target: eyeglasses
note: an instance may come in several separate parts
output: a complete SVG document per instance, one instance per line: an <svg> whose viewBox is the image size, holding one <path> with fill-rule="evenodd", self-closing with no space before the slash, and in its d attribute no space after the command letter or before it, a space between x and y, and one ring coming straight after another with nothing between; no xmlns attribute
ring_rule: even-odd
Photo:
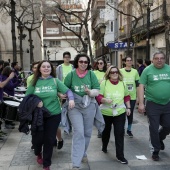
<svg viewBox="0 0 170 170"><path fill-rule="evenodd" d="M133 61L131 60L125 60L128 62Z"/></svg>
<svg viewBox="0 0 170 170"><path fill-rule="evenodd" d="M111 71L108 73L113 74L118 74L118 71Z"/></svg>
<svg viewBox="0 0 170 170"><path fill-rule="evenodd" d="M157 61L166 59L164 58L152 58Z"/></svg>
<svg viewBox="0 0 170 170"><path fill-rule="evenodd" d="M103 62L98 62L98 65L103 65Z"/></svg>
<svg viewBox="0 0 170 170"><path fill-rule="evenodd" d="M84 61L80 60L81 61L77 61L81 64L84 64L82 63L87 64L88 64L88 61Z"/></svg>
<svg viewBox="0 0 170 170"><path fill-rule="evenodd" d="M62 58L69 58L70 59L72 57L68 56L66 56Z"/></svg>

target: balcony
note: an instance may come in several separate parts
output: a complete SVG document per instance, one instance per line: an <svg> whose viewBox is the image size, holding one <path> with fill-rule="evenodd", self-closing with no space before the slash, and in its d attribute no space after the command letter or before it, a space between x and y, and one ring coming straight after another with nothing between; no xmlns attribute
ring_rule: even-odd
<svg viewBox="0 0 170 170"><path fill-rule="evenodd" d="M120 27L119 30L119 39L124 39L129 37L131 28L131 24L127 24L125 25Z"/></svg>
<svg viewBox="0 0 170 170"><path fill-rule="evenodd" d="M160 6L150 11L150 29L153 30L151 29L155 28L153 29L158 28L164 24L163 21L163 5ZM140 19L137 24L136 28L133 30L133 34L137 34L142 31L142 32L146 32L147 24L147 16L145 13L144 16L140 18ZM136 21L132 21L132 27L134 26L135 22Z"/></svg>

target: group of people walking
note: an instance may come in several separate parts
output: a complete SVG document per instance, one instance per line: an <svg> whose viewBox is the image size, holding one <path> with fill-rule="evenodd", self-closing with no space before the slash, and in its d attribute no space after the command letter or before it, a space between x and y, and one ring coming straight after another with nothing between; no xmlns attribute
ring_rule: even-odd
<svg viewBox="0 0 170 170"><path fill-rule="evenodd" d="M43 118L43 128L39 128L36 132L32 133L32 141L34 152L37 157L37 162L43 165L43 170L49 170L50 168L53 149L57 137L58 144L63 145L63 140L59 126L61 121L67 120L68 125L63 129L68 133L73 132L72 137L72 151L71 155L72 165L72 170L78 170L81 166L81 162L88 162L87 151L92 133L93 125L97 126L98 132L98 137L102 139L102 149L103 153L108 153L108 145L110 138L112 126L114 127L114 131L116 152L116 159L123 164L128 164L128 160L124 156L124 137L125 133L131 138L133 138L132 128L133 118L133 112L135 107L136 101L139 101L138 109L140 113L146 112L149 120L149 124L150 136L154 151L151 158L155 161L159 161L159 151L165 148L163 141L170 132L170 124L168 120L170 114L169 109L170 96L168 88L170 84L170 67L165 64L165 56L163 52L158 52L153 55L153 64L143 69L143 73L139 73L136 69L132 68L132 59L129 55L125 59L125 67L121 69L112 65L107 68L107 64L103 58L98 59L95 70L92 70L89 57L85 54L78 54L74 59L74 63L70 65L71 54L66 51L63 55L64 63L58 66L56 71L50 61L44 60L33 64L32 67L34 74L27 79L27 89L26 94L27 98L36 96L38 115L46 109L49 115ZM0 79L1 101L3 102L2 94L4 86L14 77L14 73L10 73L5 82ZM125 126L126 116L128 121L127 129ZM144 102L144 91L146 97ZM146 101L146 110L144 105ZM158 128L161 124L161 129Z"/></svg>

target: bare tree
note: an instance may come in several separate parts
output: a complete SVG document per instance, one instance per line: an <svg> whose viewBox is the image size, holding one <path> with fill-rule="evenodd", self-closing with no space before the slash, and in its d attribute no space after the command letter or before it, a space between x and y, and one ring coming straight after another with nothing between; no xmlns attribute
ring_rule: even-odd
<svg viewBox="0 0 170 170"><path fill-rule="evenodd" d="M88 47L91 61L93 62L91 44L90 35L89 31L89 27L88 22L90 21L91 17L90 15L91 7L92 0L88 0L86 8L82 8L82 6L80 3L74 4L68 6L58 2L54 0L52 1L56 4L51 7L47 7L50 9L44 11L46 11L46 14L49 14L49 11L51 11L51 13L56 15L57 19L57 21L55 20L51 21L53 22L57 25L59 24L65 29L69 31L79 39L83 47L84 51L84 53L85 51L87 54L87 50L86 51L85 50L86 49L87 49L87 44L86 43L84 40L85 36L87 39L88 43ZM75 30L70 27L72 26L77 26L79 30ZM69 18L74 18L74 22L72 19Z"/></svg>

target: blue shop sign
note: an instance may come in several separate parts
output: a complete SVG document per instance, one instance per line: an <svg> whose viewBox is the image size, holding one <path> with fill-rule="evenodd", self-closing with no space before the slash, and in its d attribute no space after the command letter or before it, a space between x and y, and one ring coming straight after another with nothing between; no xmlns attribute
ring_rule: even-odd
<svg viewBox="0 0 170 170"><path fill-rule="evenodd" d="M110 42L106 45L110 48L117 49L123 49L128 47L128 42ZM133 42L130 42L130 47L133 47L134 46Z"/></svg>

